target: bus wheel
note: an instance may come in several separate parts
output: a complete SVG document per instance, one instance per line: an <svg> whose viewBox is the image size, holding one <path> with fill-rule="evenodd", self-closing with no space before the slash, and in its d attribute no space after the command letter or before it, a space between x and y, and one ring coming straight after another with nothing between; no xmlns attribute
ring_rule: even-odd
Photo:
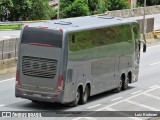
<svg viewBox="0 0 160 120"><path fill-rule="evenodd" d="M117 93L121 91L122 87L122 80L120 78L119 86L113 91Z"/></svg>
<svg viewBox="0 0 160 120"><path fill-rule="evenodd" d="M126 90L128 87L129 80L128 77L126 79L122 81L122 90Z"/></svg>
<svg viewBox="0 0 160 120"><path fill-rule="evenodd" d="M76 106L77 106L80 100L80 89L78 87L76 94L76 98L75 99L71 104L71 106L75 107Z"/></svg>
<svg viewBox="0 0 160 120"><path fill-rule="evenodd" d="M83 104L87 103L89 95L89 89L87 85L84 92L82 95L81 100L81 104Z"/></svg>

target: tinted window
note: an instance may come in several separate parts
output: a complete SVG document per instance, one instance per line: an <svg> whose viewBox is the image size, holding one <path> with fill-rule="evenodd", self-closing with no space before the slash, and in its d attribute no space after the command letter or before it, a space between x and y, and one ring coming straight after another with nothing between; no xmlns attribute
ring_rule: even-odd
<svg viewBox="0 0 160 120"><path fill-rule="evenodd" d="M56 47L62 48L62 32L58 31L51 30L47 29L35 28L25 28L23 32L22 38L21 42L26 44L35 43L45 44L50 45Z"/></svg>
<svg viewBox="0 0 160 120"><path fill-rule="evenodd" d="M131 24L133 25L133 29L135 42L136 43L135 46L135 50L138 51L140 50L140 40L139 42L140 38L140 30L139 25L140 24L136 23Z"/></svg>
<svg viewBox="0 0 160 120"><path fill-rule="evenodd" d="M85 60L102 58L115 56L118 55L123 55L130 54L134 52L134 45L132 39L132 34L130 25L118 25L120 26L115 26L97 29L92 30L88 30L69 34L69 60Z"/></svg>
<svg viewBox="0 0 160 120"><path fill-rule="evenodd" d="M121 26L116 26L104 28L91 30L79 32L70 34L69 36L69 40L70 50L73 51L78 51L92 48L97 47L99 47L111 44L122 42L127 42L125 41L131 42L132 40L132 36L131 32L130 25L119 25Z"/></svg>
<svg viewBox="0 0 160 120"><path fill-rule="evenodd" d="M137 23L133 23L133 27L134 35L135 39L138 39L139 41L140 37L140 31L139 24Z"/></svg>

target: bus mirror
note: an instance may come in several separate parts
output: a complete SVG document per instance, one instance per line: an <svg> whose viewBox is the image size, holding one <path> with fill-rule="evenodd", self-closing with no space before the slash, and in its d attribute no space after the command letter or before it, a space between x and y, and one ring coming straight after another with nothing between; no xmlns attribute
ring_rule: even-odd
<svg viewBox="0 0 160 120"><path fill-rule="evenodd" d="M146 43L143 43L143 51L145 54L146 50Z"/></svg>
<svg viewBox="0 0 160 120"><path fill-rule="evenodd" d="M75 43L75 35L72 35L72 43Z"/></svg>
<svg viewBox="0 0 160 120"><path fill-rule="evenodd" d="M145 54L147 47L146 42L144 40L140 40L140 41L143 45L143 51Z"/></svg>

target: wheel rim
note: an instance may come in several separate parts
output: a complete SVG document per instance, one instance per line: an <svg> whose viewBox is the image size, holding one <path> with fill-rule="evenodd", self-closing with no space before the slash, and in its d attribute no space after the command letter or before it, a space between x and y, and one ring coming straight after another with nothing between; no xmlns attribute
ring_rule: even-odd
<svg viewBox="0 0 160 120"><path fill-rule="evenodd" d="M120 91L122 87L122 81L121 79L119 85L118 90Z"/></svg>
<svg viewBox="0 0 160 120"><path fill-rule="evenodd" d="M86 102L88 98L88 92L87 87L84 94L84 101Z"/></svg>
<svg viewBox="0 0 160 120"><path fill-rule="evenodd" d="M78 103L80 98L80 94L79 90L77 90L76 97L76 103Z"/></svg>
<svg viewBox="0 0 160 120"><path fill-rule="evenodd" d="M129 87L128 86L128 79L126 79L125 84L125 88Z"/></svg>

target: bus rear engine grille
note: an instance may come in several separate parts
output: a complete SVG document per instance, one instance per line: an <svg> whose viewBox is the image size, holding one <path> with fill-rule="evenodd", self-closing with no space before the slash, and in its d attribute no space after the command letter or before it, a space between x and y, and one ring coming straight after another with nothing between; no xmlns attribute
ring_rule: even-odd
<svg viewBox="0 0 160 120"><path fill-rule="evenodd" d="M57 60L48 59L44 58L34 57L27 56L23 56L22 61L22 70L24 75L36 77L45 78L54 78L56 74L57 68Z"/></svg>

